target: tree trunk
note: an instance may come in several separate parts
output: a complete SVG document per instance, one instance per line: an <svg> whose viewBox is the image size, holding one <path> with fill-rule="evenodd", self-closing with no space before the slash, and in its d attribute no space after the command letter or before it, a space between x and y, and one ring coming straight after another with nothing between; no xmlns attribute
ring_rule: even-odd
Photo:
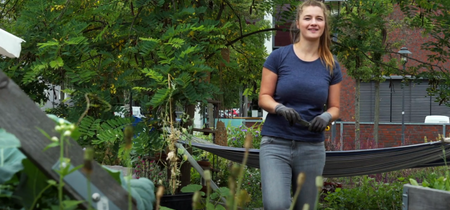
<svg viewBox="0 0 450 210"><path fill-rule="evenodd" d="M242 86L239 90L239 110L240 108L239 112L240 111L238 116L241 117L243 117L244 109L244 107L242 97L243 95Z"/></svg>
<svg viewBox="0 0 450 210"><path fill-rule="evenodd" d="M246 94L244 97L243 108L242 110L243 114L242 116L244 117L248 117L248 97Z"/></svg>
<svg viewBox="0 0 450 210"><path fill-rule="evenodd" d="M355 149L360 149L360 83L361 83L360 79L356 79L355 98L355 137L354 141L355 145Z"/></svg>
<svg viewBox="0 0 450 210"><path fill-rule="evenodd" d="M208 128L209 128L213 129L214 127L215 122L214 121L214 105L210 103L207 104L208 121Z"/></svg>
<svg viewBox="0 0 450 210"><path fill-rule="evenodd" d="M380 81L375 81L375 103L374 118L374 122L373 135L375 143L375 146L377 149L378 145L378 135L379 123L380 105Z"/></svg>

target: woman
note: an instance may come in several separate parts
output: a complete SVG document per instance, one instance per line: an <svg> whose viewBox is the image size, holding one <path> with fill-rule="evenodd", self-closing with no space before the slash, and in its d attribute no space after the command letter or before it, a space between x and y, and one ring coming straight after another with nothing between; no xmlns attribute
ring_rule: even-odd
<svg viewBox="0 0 450 210"><path fill-rule="evenodd" d="M328 124L339 117L340 95L342 76L339 65L330 51L331 44L326 6L321 2L314 0L308 0L298 6L295 23L296 30L291 30L291 36L295 43L273 51L264 63L259 99L259 106L269 113L262 129L262 136L260 155L260 162L264 209L274 210L289 209L291 202L291 188L295 192L297 176L304 171L306 178L296 203L296 209L302 209L304 204L309 204L310 209L314 209L317 192L315 181L316 177L322 175L325 162L324 130ZM312 124L306 127L298 123L302 119L308 121ZM324 113L324 104L327 108Z"/></svg>

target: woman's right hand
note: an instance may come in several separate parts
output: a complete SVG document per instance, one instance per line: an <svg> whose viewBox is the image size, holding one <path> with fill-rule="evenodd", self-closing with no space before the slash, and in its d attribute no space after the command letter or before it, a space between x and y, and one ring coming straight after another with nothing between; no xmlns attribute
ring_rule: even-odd
<svg viewBox="0 0 450 210"><path fill-rule="evenodd" d="M282 116L289 122L290 126L291 126L298 121L302 119L301 118L297 111L295 111L295 109L287 107L282 104L278 104L275 108L275 112L280 115Z"/></svg>

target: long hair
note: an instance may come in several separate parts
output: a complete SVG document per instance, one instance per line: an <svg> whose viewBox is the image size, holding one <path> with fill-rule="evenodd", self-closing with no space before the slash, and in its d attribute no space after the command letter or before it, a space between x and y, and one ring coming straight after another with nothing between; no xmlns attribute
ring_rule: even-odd
<svg viewBox="0 0 450 210"><path fill-rule="evenodd" d="M324 13L324 17L325 23L324 31L320 38L319 45L319 56L321 60L325 65L332 75L335 64L335 60L330 50L331 42L330 31L329 16L329 12L326 6L323 2L315 0L307 0L302 3L297 7L296 12L295 20L292 24L290 28L290 32L291 40L295 43L300 42L300 29L297 29L296 22L299 21L299 18L303 11L303 8L309 6L316 6L321 8Z"/></svg>

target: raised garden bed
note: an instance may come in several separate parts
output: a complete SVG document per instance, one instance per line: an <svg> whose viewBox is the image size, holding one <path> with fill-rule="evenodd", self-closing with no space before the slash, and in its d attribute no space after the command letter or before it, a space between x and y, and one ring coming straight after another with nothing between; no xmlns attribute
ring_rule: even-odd
<svg viewBox="0 0 450 210"><path fill-rule="evenodd" d="M448 191L434 189L420 186L416 186L408 184L405 184L403 188L403 195L402 210L450 210L450 192Z"/></svg>

